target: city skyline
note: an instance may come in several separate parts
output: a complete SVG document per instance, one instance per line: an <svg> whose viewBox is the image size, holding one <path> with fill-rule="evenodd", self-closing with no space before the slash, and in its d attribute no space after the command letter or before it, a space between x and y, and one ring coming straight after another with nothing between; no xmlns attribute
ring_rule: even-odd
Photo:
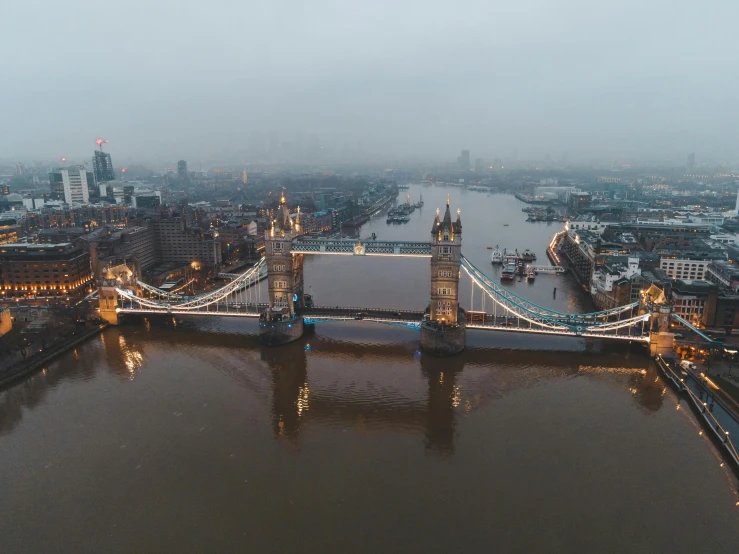
<svg viewBox="0 0 739 554"><path fill-rule="evenodd" d="M731 25L739 7L726 1L696 11L686 1L641 3L632 0L618 5L593 7L576 0L555 6L539 0L526 3L472 3L465 11L441 2L425 3L421 12L414 4L379 2L347 8L328 0L311 4L311 10L289 5L192 4L186 10L148 9L135 1L127 10L105 6L106 25L95 24L100 13L78 0L66 4L12 5L7 18L16 22L0 42L18 54L5 65L14 85L0 92L1 126L12 131L0 137L0 158L82 156L90 139L101 135L112 138L109 151L118 159L154 157L175 159L244 154L252 134L278 134L281 142L295 142L297 137L315 135L335 149L360 147L364 159L454 159L459 149L471 149L475 158L505 157L516 151L521 158L607 159L620 156L672 159L695 151L699 159L713 157L734 160L739 147L733 103L734 77L726 70L737 56ZM84 87L69 65L84 62L83 67L94 68L96 87ZM81 31L53 43L54 29L70 24Z"/></svg>

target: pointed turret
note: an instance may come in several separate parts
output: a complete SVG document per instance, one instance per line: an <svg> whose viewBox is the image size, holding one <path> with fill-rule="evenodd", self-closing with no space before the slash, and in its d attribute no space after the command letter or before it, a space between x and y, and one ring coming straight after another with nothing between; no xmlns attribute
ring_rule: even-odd
<svg viewBox="0 0 739 554"><path fill-rule="evenodd" d="M444 217L442 223L442 229L452 230L452 221L450 211L450 202L448 197Z"/></svg>
<svg viewBox="0 0 739 554"><path fill-rule="evenodd" d="M435 235L439 233L441 223L439 213L439 209L437 208L434 222L431 233Z"/></svg>
<svg viewBox="0 0 739 554"><path fill-rule="evenodd" d="M283 192L281 195L280 201L278 209L276 216L276 226L280 231L285 232L289 232L292 228L292 223L283 190Z"/></svg>
<svg viewBox="0 0 739 554"><path fill-rule="evenodd" d="M455 233L460 233L461 235L462 230L461 215L461 211L459 208L457 211L457 219L455 223Z"/></svg>

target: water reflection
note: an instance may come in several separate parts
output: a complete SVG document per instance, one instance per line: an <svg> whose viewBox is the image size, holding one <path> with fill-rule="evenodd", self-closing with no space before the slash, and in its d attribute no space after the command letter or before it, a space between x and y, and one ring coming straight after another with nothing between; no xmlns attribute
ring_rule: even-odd
<svg viewBox="0 0 739 554"><path fill-rule="evenodd" d="M111 328L100 337L80 347L79 359L70 353L29 379L0 393L0 434L9 433L22 419L24 410L31 410L44 401L49 391L65 380L75 381L94 378L98 372L107 370L128 381L149 368L149 359L156 352L185 349L205 352L204 359L213 362L215 352L234 352L233 357L243 363L192 364L203 371L197 378L207 378L207 371L224 372L232 381L253 392L265 385L259 380L260 372L269 371L269 390L259 391L259 396L270 398L272 428L276 438L296 442L306 421L369 430L388 430L419 434L427 451L447 455L454 453L457 419L518 389L565 377L597 378L606 374L609 386L630 391L636 406L652 413L662 408L666 388L660 376L647 358L639 356L629 357L628 351L611 344L600 346L584 345L585 351L576 352L529 351L479 347L468 348L462 355L441 359L425 355L414 356L418 345L412 342L367 344L317 335L281 348L264 348L254 335L244 335L209 329L189 321L180 322L177 328L155 321L149 330L136 327ZM417 381L407 384L397 382L414 375L420 377L424 386L418 389ZM372 368L366 375L359 376L357 367ZM312 348L308 353L304 345L309 339ZM166 387L166 382L152 385Z"/></svg>
<svg viewBox="0 0 739 554"><path fill-rule="evenodd" d="M428 383L428 398L425 437L425 445L428 450L443 454L451 454L454 450L456 412L460 402L461 393L456 383L457 377L463 372L465 360L460 356L444 359L421 355L421 370Z"/></svg>
<svg viewBox="0 0 739 554"><path fill-rule="evenodd" d="M298 343L293 343L282 348L268 348L260 345L261 359L268 364L272 371L272 420L274 433L279 438L283 437L293 439L297 437L299 432L302 418L310 406L309 388L307 378L307 364L306 353L302 344Z"/></svg>

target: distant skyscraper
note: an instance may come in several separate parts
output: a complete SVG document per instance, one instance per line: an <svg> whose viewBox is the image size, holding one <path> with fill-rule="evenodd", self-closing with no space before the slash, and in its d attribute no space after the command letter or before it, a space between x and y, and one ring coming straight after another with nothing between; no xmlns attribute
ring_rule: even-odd
<svg viewBox="0 0 739 554"><path fill-rule="evenodd" d="M103 183L109 181L115 180L115 175L110 154L100 151L95 151L93 161L94 176L97 183Z"/></svg>
<svg viewBox="0 0 739 554"><path fill-rule="evenodd" d="M128 205L132 205L133 203L134 190L134 186L128 185L123 187L123 197L124 203Z"/></svg>
<svg viewBox="0 0 739 554"><path fill-rule="evenodd" d="M481 158L477 158L475 161L475 172L478 173L482 173L484 170L483 164L483 160Z"/></svg>
<svg viewBox="0 0 739 554"><path fill-rule="evenodd" d="M183 180L187 180L188 176L187 163L185 160L179 160L177 166L177 173L179 178Z"/></svg>
<svg viewBox="0 0 739 554"><path fill-rule="evenodd" d="M690 153L687 157L687 167L688 171L692 171L694 167L695 163L695 155L694 153Z"/></svg>
<svg viewBox="0 0 739 554"><path fill-rule="evenodd" d="M247 171L245 170L243 171L242 172L242 183L246 185L248 182L248 178Z"/></svg>
<svg viewBox="0 0 739 554"><path fill-rule="evenodd" d="M66 168L59 169L49 174L49 178L53 195L59 199L63 198L66 203L71 204L83 204L89 202L88 173L83 166L74 166Z"/></svg>
<svg viewBox="0 0 739 554"><path fill-rule="evenodd" d="M462 150L461 155L457 158L459 169L467 172L470 168L470 150Z"/></svg>

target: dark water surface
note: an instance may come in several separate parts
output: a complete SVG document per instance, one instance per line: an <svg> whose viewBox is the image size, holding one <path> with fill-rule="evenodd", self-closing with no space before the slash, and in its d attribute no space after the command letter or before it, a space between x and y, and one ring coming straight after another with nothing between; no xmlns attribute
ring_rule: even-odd
<svg viewBox="0 0 739 554"><path fill-rule="evenodd" d="M314 335L280 349L259 346L255 320L212 319L162 320L113 328L53 363L42 372L0 394L0 542L3 552L225 552L736 552L739 541L737 482L692 415L663 381L640 347L583 340L471 331L465 353L445 361L418 354L418 332L363 322L321 324ZM306 260L306 278L319 304L423 308L428 298L428 260L328 256ZM475 264L491 274L487 244L534 249L544 264L546 244L560 225L527 224L515 198L451 189L453 208L461 204L464 228L463 251ZM565 311L591 308L568 277L539 276L533 286L521 281L510 285L532 300ZM362 237L375 230L381 238L428 240L435 205L443 205L447 190L423 188L426 205L407 226L387 227L383 218L364 226ZM420 188L410 189L415 201Z"/></svg>

